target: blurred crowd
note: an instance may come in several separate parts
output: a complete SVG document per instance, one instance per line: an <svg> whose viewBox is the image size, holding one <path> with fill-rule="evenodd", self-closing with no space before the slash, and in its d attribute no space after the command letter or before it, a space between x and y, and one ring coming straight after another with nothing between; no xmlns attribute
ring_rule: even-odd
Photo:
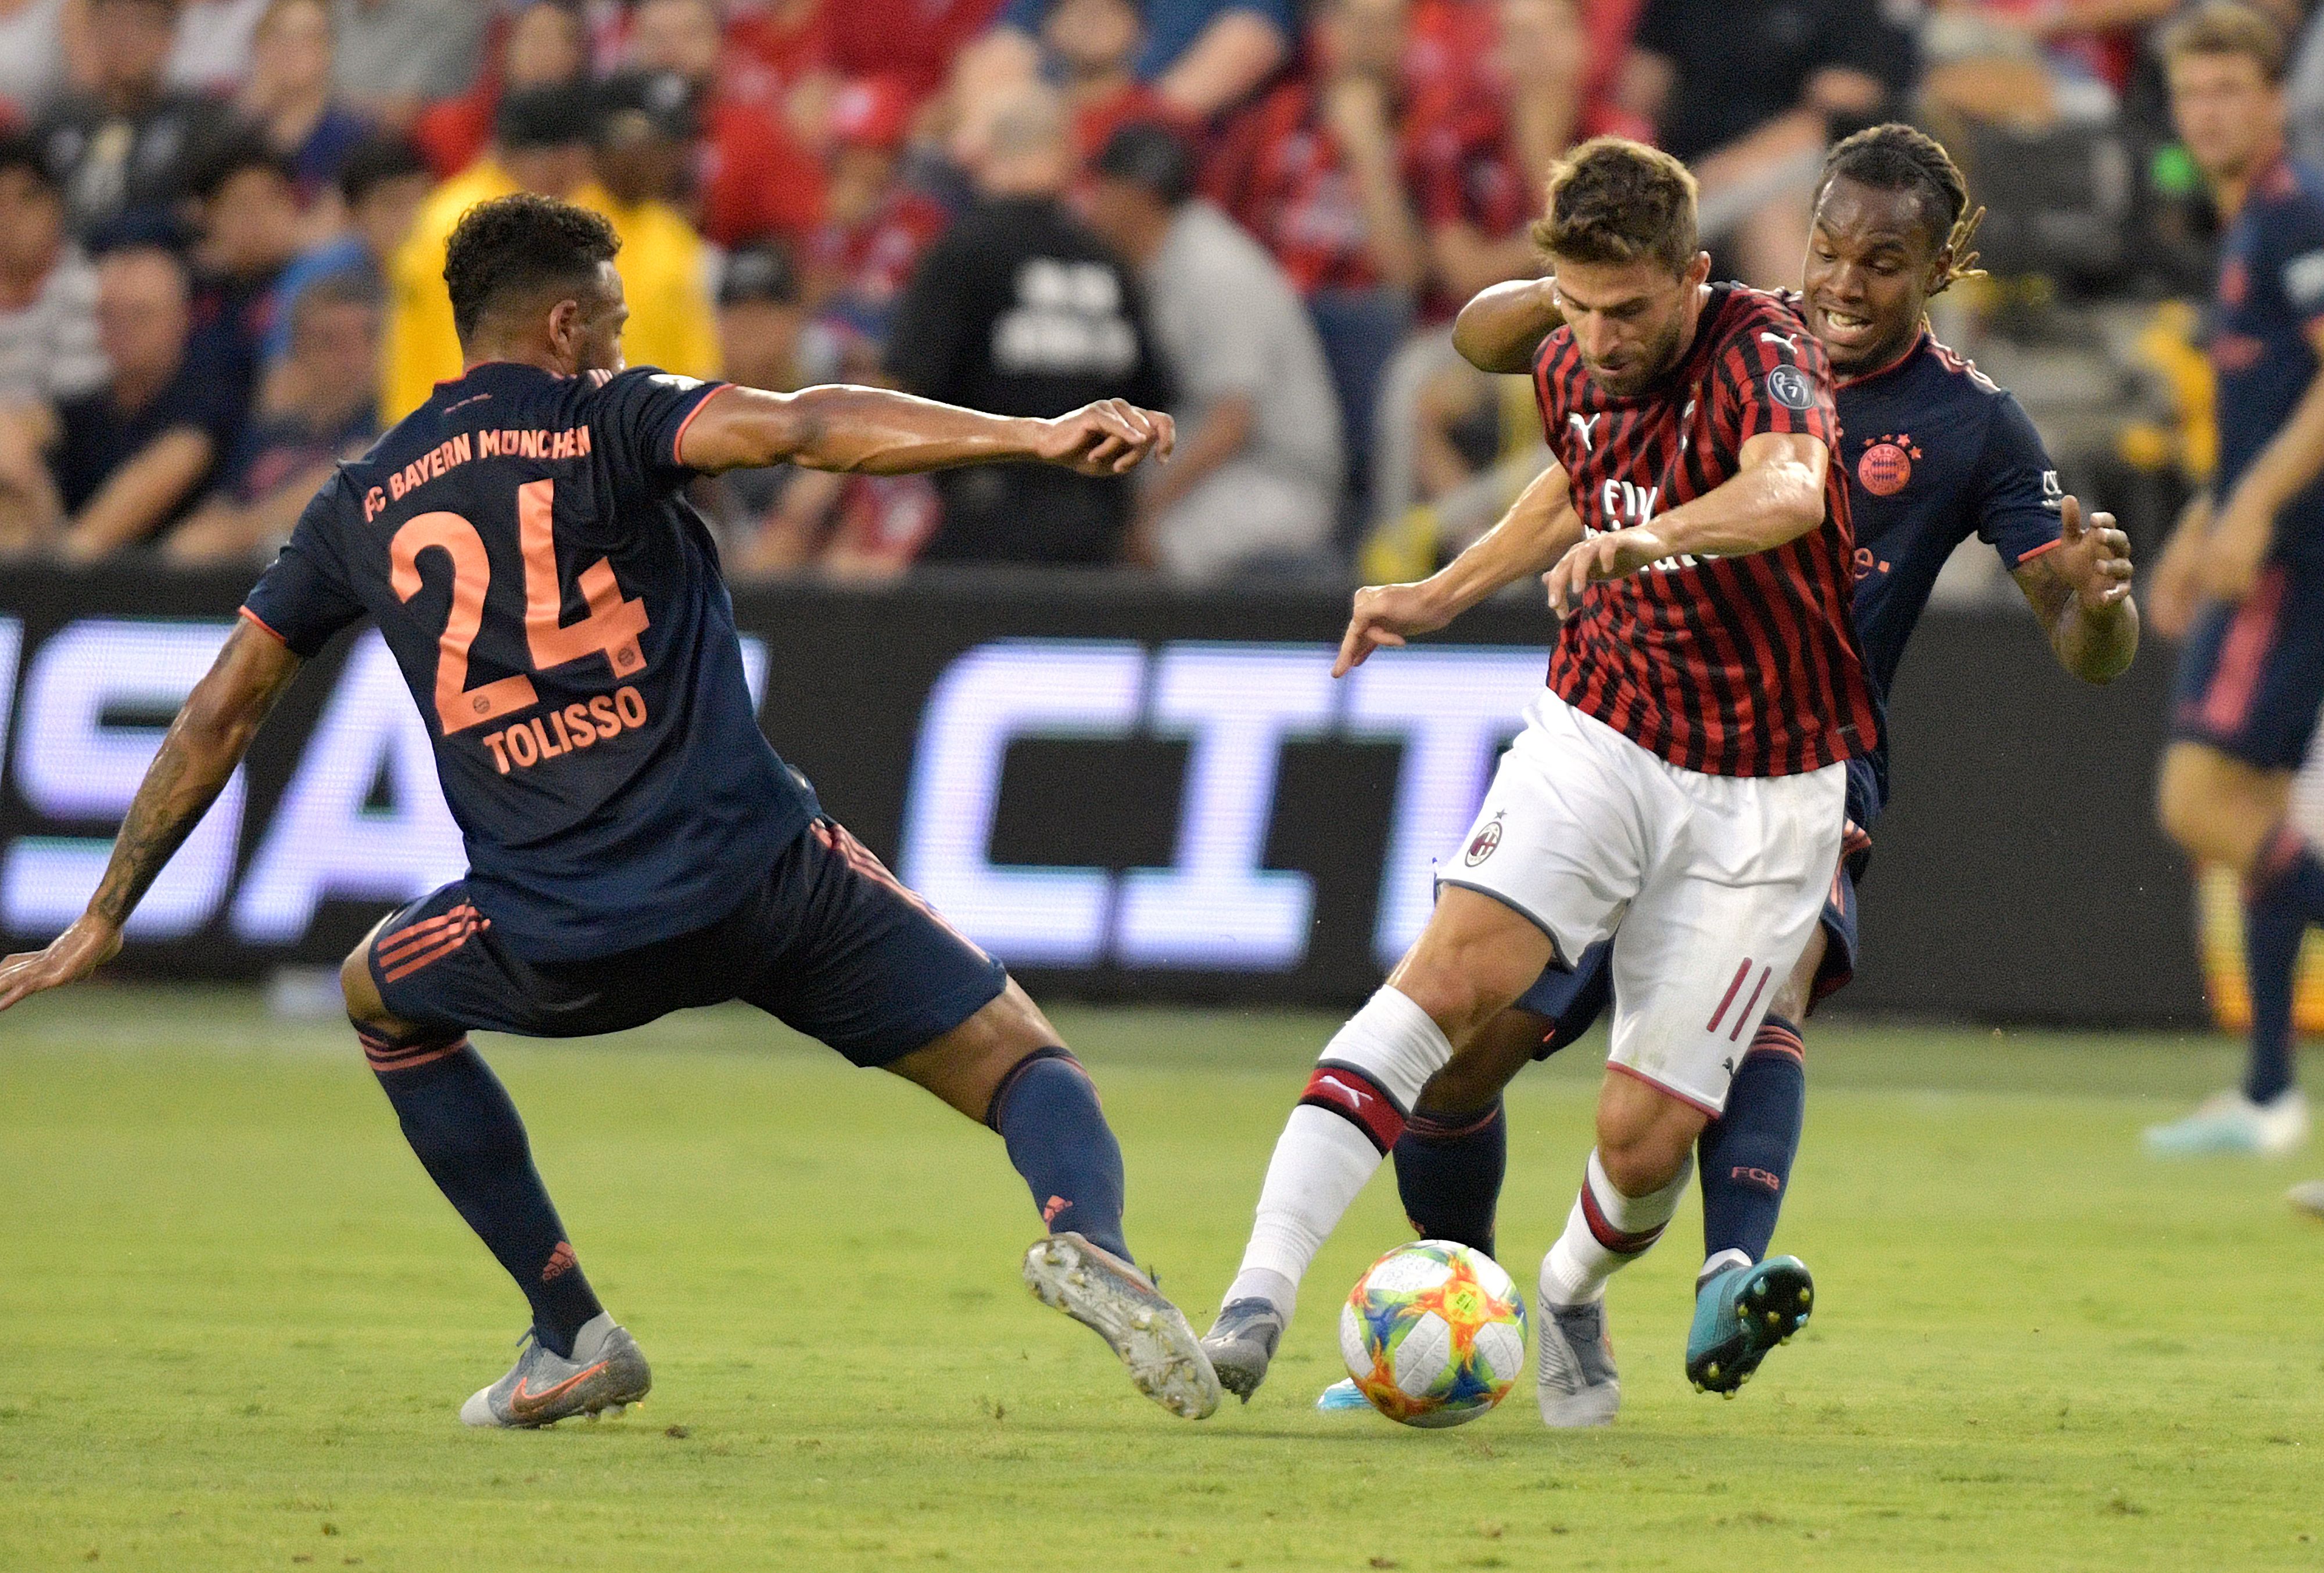
<svg viewBox="0 0 2324 1573"><path fill-rule="evenodd" d="M1460 363L1444 324L1475 290L1539 271L1526 234L1548 167L1574 141L1607 131L1655 139L1702 178L1705 233L1724 272L1770 286L1796 281L1817 168L1832 138L1886 116L1914 117L1950 143L1992 215L1981 243L1997 280L2038 278L2052 293L2153 299L2207 289L2209 214L2168 126L2148 38L2173 0L0 0L0 552L87 562L138 550L177 563L258 559L274 549L324 474L461 369L441 272L445 235L469 204L519 189L567 198L605 213L622 235L629 361L779 389L834 379L879 382L1003 413L1044 415L1117 395L1177 415L1179 456L1133 483L1002 465L924 480L753 471L703 484L736 577L808 572L874 579L929 560L1130 565L1190 584L1421 567L1487 524L1540 460L1526 390ZM2324 14L2282 0L2301 152L2324 153Z"/></svg>

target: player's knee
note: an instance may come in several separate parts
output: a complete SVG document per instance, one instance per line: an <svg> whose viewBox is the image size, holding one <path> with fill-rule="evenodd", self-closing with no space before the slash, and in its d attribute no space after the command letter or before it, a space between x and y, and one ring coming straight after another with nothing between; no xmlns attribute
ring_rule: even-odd
<svg viewBox="0 0 2324 1573"><path fill-rule="evenodd" d="M2202 744L2180 742L2166 752L2158 786L2158 815L2164 832L2192 857L2242 871L2248 869L2282 817L2288 796L2288 776L2251 766Z"/></svg>
<svg viewBox="0 0 2324 1573"><path fill-rule="evenodd" d="M1485 1025L1428 1081L1416 1102L1416 1108L1439 1114L1464 1113L1486 1108L1499 1096L1541 1045L1545 1029L1542 1018L1530 1012L1510 1009L1502 1011Z"/></svg>
<svg viewBox="0 0 2324 1573"><path fill-rule="evenodd" d="M1609 1178L1625 1196L1646 1196L1668 1185L1683 1170L1707 1119L1701 1110L1630 1077L1610 1076L1599 1105L1597 1153Z"/></svg>
<svg viewBox="0 0 2324 1573"><path fill-rule="evenodd" d="M396 1025L381 998L368 963L369 935L344 959L339 970L339 980L347 1016L359 1026L383 1030Z"/></svg>

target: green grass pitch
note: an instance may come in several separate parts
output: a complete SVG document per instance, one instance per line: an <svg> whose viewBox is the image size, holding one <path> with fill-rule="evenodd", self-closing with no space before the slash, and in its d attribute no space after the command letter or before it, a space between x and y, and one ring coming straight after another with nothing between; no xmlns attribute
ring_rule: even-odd
<svg viewBox="0 0 2324 1573"><path fill-rule="evenodd" d="M1387 1178L1375 1182L1319 1263L1273 1377L1256 1402L1189 1426L1139 1398L1096 1339L1030 1300L1016 1265L1038 1224L996 1140L890 1077L857 1072L748 1013L699 1013L622 1039L567 1046L484 1044L518 1099L586 1266L656 1363L652 1400L621 1421L520 1435L464 1431L454 1409L510 1359L522 1303L419 1171L344 1028L271 1021L246 995L122 989L45 998L0 1021L0 1568L907 1568L1114 1570L1254 1568L2235 1569L2324 1566L2322 1234L2280 1203L2301 1164L2148 1162L2137 1131L2230 1074L2222 1042L1829 1028L1812 1033L1809 1134L1780 1244L1813 1264L1821 1292L1814 1322L1732 1403L1692 1394L1679 1371L1697 1239L1692 1199L1667 1242L1611 1292L1626 1407L1609 1432L1545 1432L1525 1381L1503 1410L1451 1433L1312 1412L1314 1394L1339 1373L1332 1327L1341 1291L1403 1232ZM1272 1139L1330 1020L1277 1015L1065 1011L1059 1021L1094 1069L1130 1159L1132 1242L1201 1324L1233 1267ZM1601 1052L1586 1044L1512 1092L1512 1171L1501 1237L1522 1285L1570 1206Z"/></svg>

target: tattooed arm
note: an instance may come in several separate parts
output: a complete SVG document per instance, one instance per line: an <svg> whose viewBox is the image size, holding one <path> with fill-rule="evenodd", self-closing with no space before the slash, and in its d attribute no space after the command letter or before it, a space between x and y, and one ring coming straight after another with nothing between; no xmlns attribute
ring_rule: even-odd
<svg viewBox="0 0 2324 1573"><path fill-rule="evenodd" d="M209 672L197 685L167 732L119 830L105 875L83 915L42 951L8 957L0 966L0 1011L32 994L80 980L120 950L123 926L146 891L228 781L275 702L302 665L301 659L251 621L239 621Z"/></svg>

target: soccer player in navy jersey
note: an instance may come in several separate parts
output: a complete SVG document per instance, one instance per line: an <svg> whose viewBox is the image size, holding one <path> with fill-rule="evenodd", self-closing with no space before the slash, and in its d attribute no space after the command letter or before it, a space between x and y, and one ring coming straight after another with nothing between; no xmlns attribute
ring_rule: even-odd
<svg viewBox="0 0 2324 1573"><path fill-rule="evenodd" d="M2324 866L2286 823L2291 782L2313 735L2324 691L2324 175L2286 157L2282 40L2270 19L2247 5L2215 3L2188 13L2163 35L2174 120L2227 225L2208 328L2220 444L2216 474L2161 555L2149 599L2157 629L2183 641L2158 798L2163 828L2195 860L2233 869L2243 879L2246 966L2253 1010L2250 1052L2243 1085L2218 1094L2185 1118L2149 1130L2146 1141L2156 1153L2287 1153L2306 1142L2310 1118L2292 1060L2294 970L2305 929L2324 918Z"/></svg>
<svg viewBox="0 0 2324 1573"><path fill-rule="evenodd" d="M1430 1077L1475 1051L1481 1033L1554 962L1569 966L1620 924L1613 1044L1584 1186L1539 1276L1543 1416L1554 1425L1609 1419L1618 1391L1602 1315L1605 1282L1658 1237L1683 1191L1697 1136L1724 1106L1736 1062L1814 929L1840 851L1847 760L1877 744L1877 707L1848 614L1855 561L1826 356L1794 307L1773 294L1709 281L1710 258L1697 247L1693 177L1665 153L1610 137L1583 144L1554 173L1536 240L1554 266L1563 323L1543 342L1535 381L1554 461L1495 529L1429 581L1360 591L1336 670L1438 628L1489 594L1545 568L1551 607L1563 616L1548 674L1462 849L1443 864L1431 920L1382 988L1327 1045L1274 1151L1240 1270L1205 1341L1223 1386L1246 1396L1262 1381L1314 1251L1397 1140Z"/></svg>
<svg viewBox="0 0 2324 1573"><path fill-rule="evenodd" d="M1926 320L1927 301L1972 269L1974 221L1960 171L1941 145L1913 127L1887 124L1856 133L1831 150L1818 190L1800 305L1832 363L1855 543L1854 619L1872 681L1885 696L1943 563L1972 534L1994 547L2035 612L2063 669L2094 685L2111 681L2131 664L2139 632L2126 538L2105 512L2084 520L2078 500L2064 495L2039 437L2016 400L1934 337ZM1766 1257L1796 1150L1805 1108L1803 1023L1811 1007L1852 978L1858 957L1856 887L1868 862L1871 828L1888 796L1886 738L1849 763L1844 852L1818 925L1742 1055L1724 1109L1698 1139L1706 1246L1685 1369L1704 1388L1731 1393L1757 1368L1780 1329L1741 1314L1747 1305L1812 1306L1812 1279L1794 1256ZM1613 986L1607 945L1595 946L1572 970L1554 969L1480 1035L1477 1049L1431 1080L1394 1150L1402 1201L1421 1234L1493 1249L1495 1212L1507 1160L1500 1090L1526 1063L1577 1040L1607 1007ZM1548 281L1519 281L1484 292L1463 312L1455 337L1466 355L1489 371L1526 370L1558 315ZM1325 1407L1346 1403L1335 1388Z"/></svg>
<svg viewBox="0 0 2324 1573"><path fill-rule="evenodd" d="M998 1132L1051 1232L1028 1253L1025 1274L1041 1298L1104 1335L1144 1392L1183 1416L1208 1414L1220 1390L1185 1319L1133 1267L1121 1233L1121 1156L1087 1078L1043 1015L1001 968L899 882L835 821L760 733L715 547L682 489L697 474L782 463L881 474L1028 458L1107 476L1171 448L1169 419L1111 400L1052 420L1001 419L871 388L822 387L784 395L622 366L618 241L603 217L550 198L517 195L471 208L448 241L445 270L466 368L321 490L248 600L214 667L188 698L137 794L88 911L43 951L0 964L0 1008L89 974L117 951L129 913L233 773L275 699L332 635L367 614L376 621L432 731L438 773L470 860L467 876L383 919L341 968L346 1007L370 1064L425 1169L529 1298L532 1340L511 1371L461 1408L470 1425L530 1428L635 1402L650 1385L644 1357L594 1295L532 1161L517 1110L466 1035L474 1027L555 1037L622 1031L682 1007L743 998L863 1065L890 1069Z"/></svg>

